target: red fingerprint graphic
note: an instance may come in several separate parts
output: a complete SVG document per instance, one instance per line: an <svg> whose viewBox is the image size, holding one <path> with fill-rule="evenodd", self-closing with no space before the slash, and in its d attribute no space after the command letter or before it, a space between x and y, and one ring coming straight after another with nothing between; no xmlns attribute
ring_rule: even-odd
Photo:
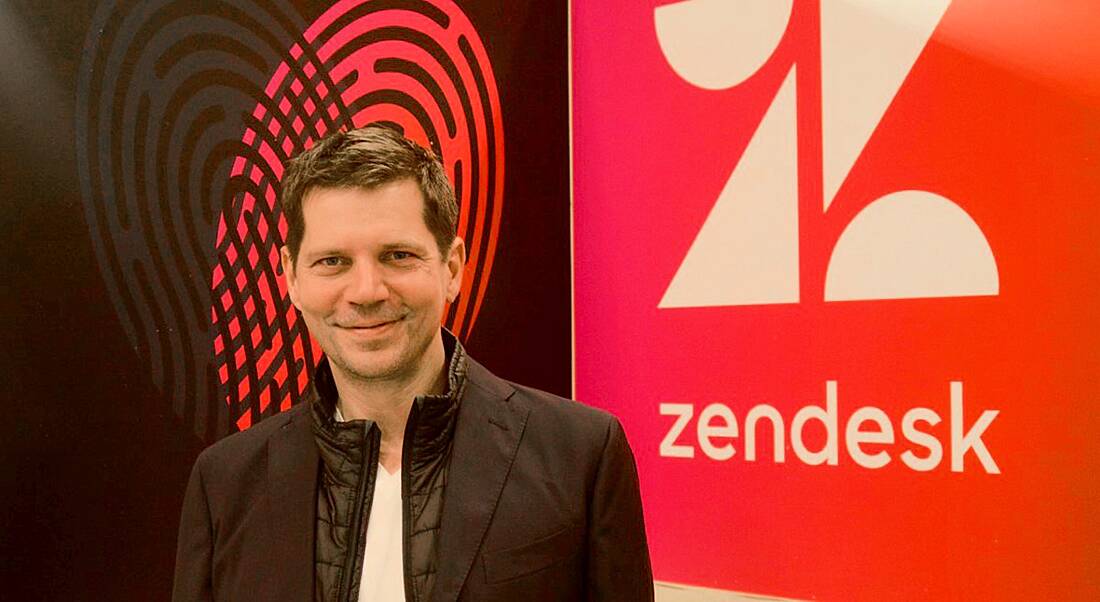
<svg viewBox="0 0 1100 602"><path fill-rule="evenodd" d="M501 218L504 175L504 144L499 99L489 59L475 29L458 7L448 0L348 0L338 3L316 20L292 47L263 90L242 138L246 149L232 166L231 181L239 183L230 206L224 208L217 231L217 260L212 279L215 362L225 398L242 431L264 415L289 408L301 395L320 353L290 303L279 267L279 251L287 231L277 201L277 187L287 160L329 132L381 122L398 128L439 155L455 187L460 206L458 233L468 243L468 265L461 295L448 309L443 322L461 338L467 338L475 323L489 281Z"/></svg>

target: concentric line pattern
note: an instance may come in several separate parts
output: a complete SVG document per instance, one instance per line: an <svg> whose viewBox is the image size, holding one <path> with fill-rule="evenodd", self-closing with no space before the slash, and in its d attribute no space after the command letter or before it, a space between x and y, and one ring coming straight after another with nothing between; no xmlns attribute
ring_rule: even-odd
<svg viewBox="0 0 1100 602"><path fill-rule="evenodd" d="M449 309L446 321L464 339L471 332L488 282L500 219L503 176L503 135L496 87L485 50L468 20L450 2L394 1L338 3L307 30L305 21L284 1L231 0L201 3L159 0L150 2L102 2L86 37L77 86L77 161L85 215L106 288L126 334L153 381L171 399L175 413L208 442L253 422L262 412L283 409L298 399L317 355L281 287L276 254L286 230L275 205L275 185L287 157L333 128L386 120L433 147L443 157L456 184L462 207L460 233L468 242L470 265L461 301Z"/></svg>
<svg viewBox="0 0 1100 602"><path fill-rule="evenodd" d="M241 430L264 415L290 407L299 399L319 352L291 307L280 271L279 250L285 241L286 225L277 204L277 189L287 160L330 131L381 122L398 128L433 149L442 159L456 189L460 207L459 235L467 242L468 264L461 295L448 309L443 322L464 340L474 326L489 281L501 218L504 175L504 140L499 98L489 59L475 29L458 7L448 0L348 0L336 3L306 30L303 39L289 48L289 57L277 67L246 122L242 143L247 149L233 162L231 181L240 183L237 194L219 219L212 287L215 362L226 400Z"/></svg>
<svg viewBox="0 0 1100 602"><path fill-rule="evenodd" d="M251 189L247 179L230 175L239 157L253 157L254 149L239 140L254 106L268 98L262 85L279 63L290 60L288 49L301 41L306 22L283 0L199 2L156 0L135 2L103 2L97 10L85 42L78 79L76 121L77 159L85 216L109 296L137 356L147 363L134 369L150 372L153 381L171 400L175 412L203 439L213 440L232 429L232 420L217 389L210 349L211 343L209 278L214 268L215 222L241 189Z"/></svg>

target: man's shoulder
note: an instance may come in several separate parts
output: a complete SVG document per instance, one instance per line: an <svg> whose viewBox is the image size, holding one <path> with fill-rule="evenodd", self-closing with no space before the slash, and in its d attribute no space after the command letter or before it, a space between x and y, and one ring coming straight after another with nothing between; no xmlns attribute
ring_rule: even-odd
<svg viewBox="0 0 1100 602"><path fill-rule="evenodd" d="M488 393L500 397L503 401L528 413L528 421L541 427L560 432L569 432L594 438L604 438L611 429L619 427L619 422L615 416L604 410L536 388L509 381L496 376L482 366L478 365L470 374L470 383Z"/></svg>
<svg viewBox="0 0 1100 602"><path fill-rule="evenodd" d="M296 423L304 428L306 426L298 421L308 421L309 417L308 402L303 402L283 412L264 418L248 429L234 433L212 444L201 452L195 464L203 467L220 468L219 472L226 471L235 472L234 468L254 463L263 457L266 452L268 441L291 425Z"/></svg>
<svg viewBox="0 0 1100 602"><path fill-rule="evenodd" d="M579 401L567 398L531 387L515 383L509 383L516 391L516 395L529 401L532 406L532 410L544 414L551 418L594 424L605 428L612 422L617 421L615 416L604 410Z"/></svg>

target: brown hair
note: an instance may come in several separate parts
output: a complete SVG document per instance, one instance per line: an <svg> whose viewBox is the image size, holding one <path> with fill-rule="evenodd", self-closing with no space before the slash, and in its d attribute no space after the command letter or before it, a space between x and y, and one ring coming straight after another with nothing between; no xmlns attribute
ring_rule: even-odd
<svg viewBox="0 0 1100 602"><path fill-rule="evenodd" d="M280 198L281 208L288 225L286 241L292 260L296 262L305 231L303 201L307 193L315 188L356 187L370 189L403 179L417 181L424 199L423 219L445 258L456 236L458 211L455 195L442 164L436 155L389 126L371 125L348 131L338 131L328 135L290 161L283 178Z"/></svg>

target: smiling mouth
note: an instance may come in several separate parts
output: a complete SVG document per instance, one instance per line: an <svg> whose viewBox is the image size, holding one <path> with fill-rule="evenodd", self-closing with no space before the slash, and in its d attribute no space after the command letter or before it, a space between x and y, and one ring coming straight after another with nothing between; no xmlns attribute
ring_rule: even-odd
<svg viewBox="0 0 1100 602"><path fill-rule="evenodd" d="M383 330L390 326L399 322L403 319L403 317L390 320L365 324L337 325L342 329L359 332L374 332Z"/></svg>

